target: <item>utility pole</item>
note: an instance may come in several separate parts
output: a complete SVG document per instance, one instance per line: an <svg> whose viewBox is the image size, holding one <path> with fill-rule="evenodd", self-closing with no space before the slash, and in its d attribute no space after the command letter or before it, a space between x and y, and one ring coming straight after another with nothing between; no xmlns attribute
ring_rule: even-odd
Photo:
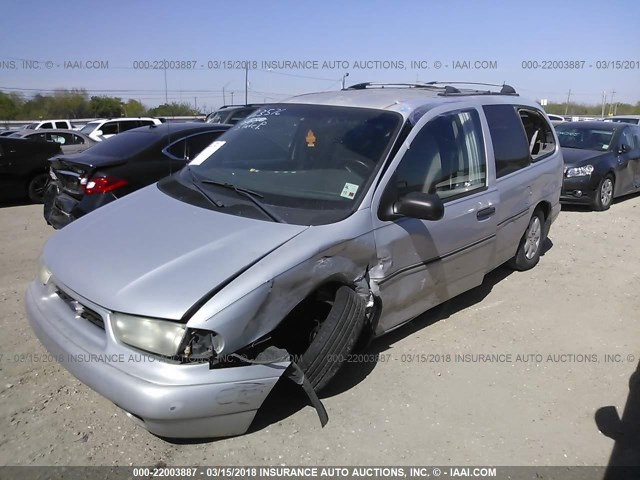
<svg viewBox="0 0 640 480"><path fill-rule="evenodd" d="M166 62L162 62L165 64L164 67L164 74L165 92L165 104L168 104L168 100L167 85L167 75L166 66Z"/></svg>
<svg viewBox="0 0 640 480"><path fill-rule="evenodd" d="M194 109L197 113L198 110L197 105L197 96L195 96L194 99L194 105L195 105Z"/></svg>
<svg viewBox="0 0 640 480"><path fill-rule="evenodd" d="M601 115L604 119L605 106L606 100L606 91L603 91L602 94L602 106Z"/></svg>
<svg viewBox="0 0 640 480"><path fill-rule="evenodd" d="M569 89L565 110L565 115L569 114L568 113L568 110L570 101L571 93L571 89Z"/></svg>
<svg viewBox="0 0 640 480"><path fill-rule="evenodd" d="M234 103L234 99L233 101L234 96L234 92L232 91L230 92L231 98L231 105L235 104Z"/></svg>
<svg viewBox="0 0 640 480"><path fill-rule="evenodd" d="M613 101L614 103L614 100L615 90L612 90L611 95L609 107L609 115L612 115L614 106Z"/></svg>
<svg viewBox="0 0 640 480"><path fill-rule="evenodd" d="M248 103L248 62L245 62L245 105L249 104Z"/></svg>

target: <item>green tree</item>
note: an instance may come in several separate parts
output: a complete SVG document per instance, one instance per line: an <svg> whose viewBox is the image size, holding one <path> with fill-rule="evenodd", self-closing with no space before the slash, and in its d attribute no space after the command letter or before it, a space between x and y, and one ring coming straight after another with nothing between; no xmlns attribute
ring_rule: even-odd
<svg viewBox="0 0 640 480"><path fill-rule="evenodd" d="M146 107L140 102L131 98L124 106L125 116L132 117L140 117L146 115Z"/></svg>
<svg viewBox="0 0 640 480"><path fill-rule="evenodd" d="M51 114L56 117L65 118L84 118L90 115L88 96L85 90L81 89L63 90L61 89L54 92L51 104Z"/></svg>
<svg viewBox="0 0 640 480"><path fill-rule="evenodd" d="M116 117L121 117L124 113L123 109L124 105L121 98L115 97L92 96L88 106L91 113L91 116L107 118Z"/></svg>
<svg viewBox="0 0 640 480"><path fill-rule="evenodd" d="M13 93L7 94L0 92L0 120L12 120L16 119L22 107L22 102L21 98L17 95Z"/></svg>
<svg viewBox="0 0 640 480"><path fill-rule="evenodd" d="M148 113L151 116L161 117L162 116L190 116L198 113L187 103L180 103L174 102L167 104L163 104L149 110Z"/></svg>

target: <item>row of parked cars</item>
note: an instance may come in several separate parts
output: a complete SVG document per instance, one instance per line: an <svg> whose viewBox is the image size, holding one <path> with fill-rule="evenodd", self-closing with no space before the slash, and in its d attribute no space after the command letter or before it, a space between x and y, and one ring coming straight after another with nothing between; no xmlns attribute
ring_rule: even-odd
<svg viewBox="0 0 640 480"><path fill-rule="evenodd" d="M51 180L45 202L45 218L61 230L45 244L37 277L26 293L27 315L39 339L78 378L109 399L155 435L170 437L214 437L245 433L273 385L284 375L303 385L313 404L322 410L316 393L327 386L356 345L395 329L426 310L481 284L486 273L505 263L520 271L537 265L551 227L560 212L560 201L589 201L596 209L607 209L614 197L640 189L640 126L613 122L564 122L554 128L539 104L522 98L507 84L494 93L438 83L399 86L365 83L341 91L302 95L278 104L260 106L234 126L214 124L153 125L124 132L78 155L59 155L51 160ZM100 356L101 362L73 362L75 354ZM138 354L155 361L109 361Z"/></svg>

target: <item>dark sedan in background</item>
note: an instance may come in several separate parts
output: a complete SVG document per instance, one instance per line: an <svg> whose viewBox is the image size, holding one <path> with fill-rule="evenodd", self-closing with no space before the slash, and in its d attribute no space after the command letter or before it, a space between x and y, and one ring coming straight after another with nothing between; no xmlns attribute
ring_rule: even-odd
<svg viewBox="0 0 640 480"><path fill-rule="evenodd" d="M624 123L592 121L586 122L567 122L556 126L556 130L562 150L565 166L563 187L561 197L562 203L573 203L590 205L596 211L608 210L614 198L640 190L640 127Z"/></svg>
<svg viewBox="0 0 640 480"><path fill-rule="evenodd" d="M5 199L28 197L33 203L42 203L45 190L48 182L49 158L61 152L59 144L43 142L5 136L0 138L0 195Z"/></svg>
<svg viewBox="0 0 640 480"><path fill-rule="evenodd" d="M47 222L57 229L106 204L180 170L202 150L228 129L228 125L193 123L167 123L133 129L99 143L83 153L72 155L61 155L51 160L50 183L45 196L44 216Z"/></svg>

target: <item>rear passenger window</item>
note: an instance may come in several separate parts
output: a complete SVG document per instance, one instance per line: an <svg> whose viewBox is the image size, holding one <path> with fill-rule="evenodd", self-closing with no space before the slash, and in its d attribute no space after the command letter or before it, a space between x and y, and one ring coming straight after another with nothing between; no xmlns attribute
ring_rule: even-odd
<svg viewBox="0 0 640 480"><path fill-rule="evenodd" d="M206 133L200 134L192 136L187 139L187 154L186 158L187 160L195 158L201 151L219 137L223 132L208 132Z"/></svg>
<svg viewBox="0 0 640 480"><path fill-rule="evenodd" d="M486 178L486 162L479 115L475 109L440 115L427 123L415 137L396 170L396 184L399 198L411 192L422 192L437 195L444 200L469 194L484 187Z"/></svg>
<svg viewBox="0 0 640 480"><path fill-rule="evenodd" d="M526 167L530 164L529 145L518 113L513 105L486 105L483 108L489 127L494 152L496 167L496 178L499 178Z"/></svg>
<svg viewBox="0 0 640 480"><path fill-rule="evenodd" d="M121 133L123 132L137 127L140 126L140 122L133 120L130 120L126 121L120 121L119 124L119 132Z"/></svg>
<svg viewBox="0 0 640 480"><path fill-rule="evenodd" d="M73 141L72 143L77 145L84 144L85 142L83 138L78 135L73 135Z"/></svg>
<svg viewBox="0 0 640 480"><path fill-rule="evenodd" d="M533 162L540 160L555 151L555 143L551 127L541 113L530 109L519 109L520 119L523 125L529 146L529 152Z"/></svg>
<svg viewBox="0 0 640 480"><path fill-rule="evenodd" d="M45 141L52 141L44 134L46 133L38 133L40 134L30 135L28 138L32 140Z"/></svg>
<svg viewBox="0 0 640 480"><path fill-rule="evenodd" d="M118 133L118 124L115 122L107 122L100 127L100 131L101 130L103 135L114 135Z"/></svg>
<svg viewBox="0 0 640 480"><path fill-rule="evenodd" d="M56 128L61 129L65 129L69 128L66 122L56 122Z"/></svg>

